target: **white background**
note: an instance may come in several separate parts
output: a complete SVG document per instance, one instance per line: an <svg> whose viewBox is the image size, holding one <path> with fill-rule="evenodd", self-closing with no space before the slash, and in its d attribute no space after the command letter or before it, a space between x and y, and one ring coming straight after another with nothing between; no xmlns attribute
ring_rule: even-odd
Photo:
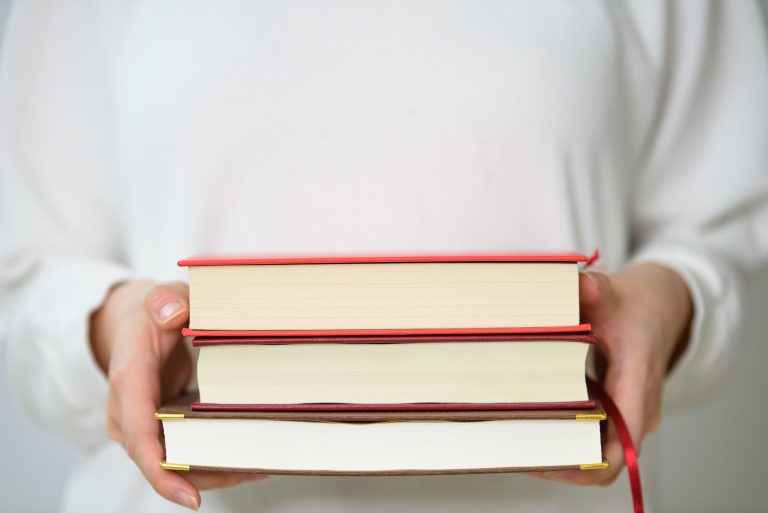
<svg viewBox="0 0 768 513"><path fill-rule="evenodd" d="M768 416L766 396L768 383L768 272L755 284L751 300L751 329L741 363L732 379L709 403L692 407L685 411L667 411L660 431L652 437L644 450L656 452L661 465L657 468L642 467L644 482L649 502L659 511L710 513L733 512L739 513L764 512L768 509L768 488L765 471L768 460ZM77 449L65 440L34 425L24 414L9 390L5 366L0 364L0 512L56 512L68 471L82 457ZM10 0L0 0L0 28L3 23ZM600 488L595 488L595 499L599 500ZM768 12L768 0L763 0L764 6Z"/></svg>

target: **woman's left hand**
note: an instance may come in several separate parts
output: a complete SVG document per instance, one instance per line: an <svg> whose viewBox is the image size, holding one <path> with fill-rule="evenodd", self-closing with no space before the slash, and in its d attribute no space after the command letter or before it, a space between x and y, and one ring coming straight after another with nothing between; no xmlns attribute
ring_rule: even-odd
<svg viewBox="0 0 768 513"><path fill-rule="evenodd" d="M582 273L580 277L580 301L582 321L590 323L598 342L598 371L605 390L614 400L624 417L639 453L644 436L657 429L660 423L662 391L665 377L685 348L693 311L691 297L686 284L676 272L662 265L651 263L643 263L611 276L596 272ZM611 463L611 469L595 471L564 471L533 473L537 476L582 485L609 485L616 479L624 467L623 451L615 429L610 424L603 446L604 458Z"/></svg>

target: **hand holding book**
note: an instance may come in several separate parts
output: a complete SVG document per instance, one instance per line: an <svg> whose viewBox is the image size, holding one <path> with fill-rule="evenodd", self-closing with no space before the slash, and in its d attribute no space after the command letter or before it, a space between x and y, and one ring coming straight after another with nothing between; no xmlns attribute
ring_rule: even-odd
<svg viewBox="0 0 768 513"><path fill-rule="evenodd" d="M592 272L582 273L580 277L580 306L584 322L590 323L600 351L598 362L599 377L607 393L613 398L623 415L638 451L645 436L658 428L660 421L662 391L665 377L685 349L693 311L689 290L680 276L670 268L654 263L641 263L614 275ZM593 472L572 471L537 473L537 476L583 485L607 485L614 481L623 470L623 451L614 426L610 425L604 445L604 457L612 463L610 469Z"/></svg>
<svg viewBox="0 0 768 513"><path fill-rule="evenodd" d="M182 475L161 469L156 463L165 456L160 435L160 425L153 418L153 413L165 400L178 396L183 390L191 376L192 364L189 353L182 342L180 330L188 321L189 311L187 286L181 282L156 285L147 281L124 282L114 287L101 307L91 318L91 341L94 357L108 377L109 387L107 434L122 445L157 492L167 499L196 510L201 502L198 490L228 487L267 476L204 472L192 472Z"/></svg>

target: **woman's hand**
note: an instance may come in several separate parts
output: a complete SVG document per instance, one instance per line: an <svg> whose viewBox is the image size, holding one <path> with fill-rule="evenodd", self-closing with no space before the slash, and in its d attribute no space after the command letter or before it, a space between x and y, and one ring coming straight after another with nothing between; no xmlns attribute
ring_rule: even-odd
<svg viewBox="0 0 768 513"><path fill-rule="evenodd" d="M643 263L611 276L593 272L580 274L580 301L582 321L590 323L598 342L598 371L606 392L613 398L623 415L639 452L644 436L658 428L660 422L662 390L665 377L685 348L693 309L688 287L676 272L664 266L651 263ZM571 471L536 473L537 476L583 485L607 485L613 482L624 467L623 451L616 432L611 424L604 442L604 457L612 464L610 469L599 471Z"/></svg>
<svg viewBox="0 0 768 513"><path fill-rule="evenodd" d="M243 482L267 477L258 475L189 472L184 475L159 468L159 463L164 457L164 449L160 437L160 423L152 417L162 402L182 393L191 375L192 361L180 334L180 328L186 324L189 315L188 288L181 282L156 285L147 281L131 281L116 286L109 294L102 306L91 318L91 341L94 357L108 377L109 387L107 434L122 445L157 492L167 499L195 510L200 506L200 495L198 490L233 486Z"/></svg>

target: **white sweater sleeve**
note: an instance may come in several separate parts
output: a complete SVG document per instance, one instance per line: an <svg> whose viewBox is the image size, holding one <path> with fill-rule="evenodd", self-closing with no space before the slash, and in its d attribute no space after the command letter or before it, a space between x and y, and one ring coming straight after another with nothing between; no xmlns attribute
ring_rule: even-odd
<svg viewBox="0 0 768 513"><path fill-rule="evenodd" d="M695 310L688 348L668 379L667 395L674 401L707 397L735 365L743 322L744 286L768 257L768 97L768 56L765 31L758 3L738 0L730 2L680 2L672 4L663 60L664 83L655 129L635 192L633 209L635 250L633 261L657 261L678 271L690 287Z"/></svg>
<svg viewBox="0 0 768 513"><path fill-rule="evenodd" d="M103 440L107 391L106 380L91 355L88 334L88 320L91 312L99 306L110 287L128 276L129 272L120 262L120 234L116 204L110 192L119 187L112 175L112 139L104 66L103 49L86 27L98 25L84 20L80 5L32 1L15 3L9 18L0 70L0 249L0 292L6 357L2 359L17 395L33 415L58 429L85 447Z"/></svg>

